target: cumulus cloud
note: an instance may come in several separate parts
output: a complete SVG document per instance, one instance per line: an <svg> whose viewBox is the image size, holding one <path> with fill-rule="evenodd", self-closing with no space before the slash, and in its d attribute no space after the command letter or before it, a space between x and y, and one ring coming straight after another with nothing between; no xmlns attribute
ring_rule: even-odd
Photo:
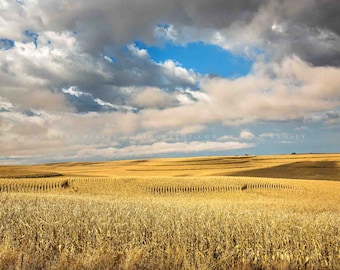
<svg viewBox="0 0 340 270"><path fill-rule="evenodd" d="M192 152L213 151L229 150L247 148L254 146L250 144L235 142L205 142L193 141L191 142L179 142L175 143L159 142L149 145L139 146L135 145L129 146L125 148L119 149L117 152L124 155L131 153L137 156L158 154L177 153L188 153Z"/></svg>
<svg viewBox="0 0 340 270"><path fill-rule="evenodd" d="M249 131L247 130L242 130L240 134L240 138L246 140L251 140L255 138L255 135Z"/></svg>
<svg viewBox="0 0 340 270"><path fill-rule="evenodd" d="M130 106L125 102L131 98L131 93L125 91L127 87L137 88L143 86L174 88L179 86L186 87L195 84L195 74L171 62L155 63L147 57L147 52L138 48L134 45L128 46L130 54L117 56L119 63L115 64L106 60L81 52L81 44L77 39L77 35L70 32L64 32L58 33L52 31L39 33L39 40L37 49L32 42L16 42L16 46L5 52L0 52L0 77L2 84L0 90L0 94L16 104L27 108L31 106L35 108L39 107L49 110L77 110L83 112L96 110L97 104L91 100L90 94L96 99L119 106ZM76 87L88 95L82 95L83 103L73 101L72 94L61 89L70 89ZM26 96L36 97L28 100Z"/></svg>
<svg viewBox="0 0 340 270"><path fill-rule="evenodd" d="M134 55L138 57L144 58L149 56L148 52L144 49L140 49L134 44L130 44L126 47L131 51L131 53Z"/></svg>
<svg viewBox="0 0 340 270"><path fill-rule="evenodd" d="M199 125L203 124L222 123L232 125L251 123L259 121L273 121L277 120L304 119L309 113L337 108L340 104L339 88L340 80L340 72L338 68L324 67L313 67L296 57L285 59L281 64L263 63L256 67L253 73L247 76L236 79L214 78L206 78L201 80L201 89L209 99L209 103L203 100L194 101L181 94L181 102L183 106L171 108L157 112L152 110L145 111L140 114L142 125L146 128L172 128L192 124Z"/></svg>
<svg viewBox="0 0 340 270"><path fill-rule="evenodd" d="M176 1L138 1L134 0L110 2L103 0L99 0L94 3L90 1L73 1L69 3L57 1L27 1L23 4L7 0L2 3L0 31L7 38L15 40L22 38L25 30L30 29L37 32L48 31L58 32L67 31L77 32L82 43L82 47L87 51L94 52L101 51L113 44L127 44L137 38L151 43L156 41L155 32L162 33L169 39L180 43L184 40L188 41L198 39L211 39L214 33L220 33L222 37L226 37L223 43L225 47L248 46L252 44L264 45L290 53L287 44L292 44L291 50L307 60L313 60L315 56L323 57L316 49L321 49L327 42L329 45L328 52L322 49L321 53L327 58L332 55L338 59L339 55L339 46L337 42L340 33L340 29L337 17L340 8L337 0L317 1L310 0L288 1L269 0L265 1L255 0L236 0L230 1L216 0L207 2L203 0L193 2L189 0Z"/></svg>
<svg viewBox="0 0 340 270"><path fill-rule="evenodd" d="M188 70L180 66L173 61L171 60L167 60L162 64L161 65L164 71L164 73L167 77L168 78L175 80L181 80L185 82L189 85L194 85L196 81L194 72L192 70Z"/></svg>
<svg viewBox="0 0 340 270"><path fill-rule="evenodd" d="M135 92L137 92L132 98L132 104L134 104L138 107L147 108L155 108L162 109L173 106L177 103L175 97L169 93L163 91L158 88L152 87L148 87L140 90L139 89Z"/></svg>

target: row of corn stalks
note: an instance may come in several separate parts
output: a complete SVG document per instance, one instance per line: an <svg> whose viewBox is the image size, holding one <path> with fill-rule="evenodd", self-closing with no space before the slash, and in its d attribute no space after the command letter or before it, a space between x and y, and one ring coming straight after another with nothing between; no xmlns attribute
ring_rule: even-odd
<svg viewBox="0 0 340 270"><path fill-rule="evenodd" d="M292 189L293 187L288 185L277 183L247 183L249 184L237 185L154 185L145 187L146 191L150 193L157 194L165 194L186 193L194 193L217 192L238 191L242 191L254 189Z"/></svg>
<svg viewBox="0 0 340 270"><path fill-rule="evenodd" d="M92 185L97 184L104 184L104 179L107 185L107 177L82 177L78 178L76 177L74 178L39 178L29 179L25 178L9 179L0 179L0 192L47 192L55 190L64 190L69 187L73 189L75 187L80 186L78 185L92 187Z"/></svg>
<svg viewBox="0 0 340 270"><path fill-rule="evenodd" d="M140 178L141 182L137 183L135 178L120 178L98 177L76 178L51 178L29 179L0 179L0 192L44 192L56 190L63 190L69 187L74 190L80 190L84 192L92 192L101 193L104 191L117 190L127 186L130 190L134 186L149 193L156 194L196 193L222 192L237 191L242 191L258 189L293 189L294 187L286 184L274 182L252 182L248 183L241 179L229 179L225 182L216 183L196 183L192 180L200 181L200 179L181 179L178 183L164 182L164 178L156 179L148 179ZM169 179L168 181L173 181L173 179Z"/></svg>
<svg viewBox="0 0 340 270"><path fill-rule="evenodd" d="M23 179L10 180L6 179L1 179L0 182L0 192L45 192L55 190L61 190L65 189L69 187L69 181L66 179L29 179L31 180Z"/></svg>

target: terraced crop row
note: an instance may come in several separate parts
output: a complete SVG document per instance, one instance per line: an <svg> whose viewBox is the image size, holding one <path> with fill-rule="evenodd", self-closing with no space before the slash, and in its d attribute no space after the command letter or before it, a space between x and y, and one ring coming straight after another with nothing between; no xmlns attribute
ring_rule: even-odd
<svg viewBox="0 0 340 270"><path fill-rule="evenodd" d="M67 179L29 179L31 180L23 179L10 180L6 179L1 179L0 182L0 192L46 192L54 190L62 190L70 186Z"/></svg>
<svg viewBox="0 0 340 270"><path fill-rule="evenodd" d="M239 191L243 191L253 189L293 189L293 187L288 185L275 183L248 183L250 184L236 185L160 185L148 186L144 189L148 192L154 194L166 194L187 193L195 193L218 192Z"/></svg>
<svg viewBox="0 0 340 270"><path fill-rule="evenodd" d="M210 193L244 191L258 189L293 189L296 187L275 181L265 180L258 178L254 179L233 177L223 177L205 179L198 178L194 179L190 178L166 178L162 177L148 178L100 177L76 177L66 178L57 178L15 179L0 179L0 192L41 192L57 190L63 190L69 187L73 192L97 194L113 194L116 192L132 193L137 192L156 194L187 194Z"/></svg>

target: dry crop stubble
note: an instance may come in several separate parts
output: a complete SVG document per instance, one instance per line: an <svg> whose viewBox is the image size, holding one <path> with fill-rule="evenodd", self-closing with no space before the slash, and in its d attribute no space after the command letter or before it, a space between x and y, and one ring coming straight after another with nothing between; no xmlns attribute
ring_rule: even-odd
<svg viewBox="0 0 340 270"><path fill-rule="evenodd" d="M56 194L50 193L10 193L0 194L2 208L0 218L1 248L0 263L2 267L18 267L22 266L26 269L58 268L65 269L108 269L112 268L129 269L223 269L227 268L296 269L300 268L315 269L336 269L339 265L339 230L340 214L337 208L339 201L339 183L326 182L320 192L320 182L287 181L296 189L287 189L267 188L240 190L233 192L191 192L180 195L160 195L151 194L139 188L149 184L146 178L123 178L70 179L70 188L74 185L78 188L77 192ZM168 185L178 181L183 183L186 179L157 178L161 185ZM187 185L206 183L207 179L188 179ZM210 185L220 184L223 178L210 179ZM248 182L264 181L245 178L241 180ZM113 192L106 192L111 187L109 183L117 189ZM233 179L239 184L241 179ZM93 190L95 183L98 190Z"/></svg>
<svg viewBox="0 0 340 270"><path fill-rule="evenodd" d="M27 176L40 175L36 172L56 172L65 175L61 177L6 179L0 180L0 269L340 269L340 209L340 182L286 179L257 176L260 172L270 176L279 168L279 173L293 161L294 165L287 170L290 175L301 178L312 173L309 169L318 171L317 176L325 176L325 180L335 179L338 168L334 164L340 160L338 155L297 156L290 160L290 156L236 158L226 157L138 161L129 161L83 164L79 163L43 165L23 168L22 172L28 171ZM255 176L211 176L218 174L236 174L241 172ZM330 174L321 174L329 168Z"/></svg>

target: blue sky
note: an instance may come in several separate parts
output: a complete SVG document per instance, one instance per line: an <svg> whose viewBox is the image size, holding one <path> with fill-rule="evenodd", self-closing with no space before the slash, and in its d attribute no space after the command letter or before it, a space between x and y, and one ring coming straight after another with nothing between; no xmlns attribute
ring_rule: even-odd
<svg viewBox="0 0 340 270"><path fill-rule="evenodd" d="M247 58L246 56L240 56L224 49L216 45L210 44L205 44L202 42L194 42L183 45L177 45L170 42L156 46L147 46L141 42L135 42L136 46L147 51L152 59L157 62L163 62L169 59L179 63L183 67L187 69L193 69L194 71L203 75L207 75L218 76L228 78L237 78L246 75L251 71L252 65L252 60Z"/></svg>
<svg viewBox="0 0 340 270"><path fill-rule="evenodd" d="M0 49L3 50L7 50L13 48L14 46L15 45L13 40L9 40L9 39L2 38L1 40L0 38Z"/></svg>
<svg viewBox="0 0 340 270"><path fill-rule="evenodd" d="M340 26L336 15L339 8L338 0L318 1L278 1L219 0L208 2L204 0L160 1L83 1L75 5L53 0L46 2L28 0L24 1L0 1L0 25L0 164L39 163L60 161L128 159L138 158L213 155L267 154L325 152L339 152L340 114ZM56 10L63 10L56 17Z"/></svg>

